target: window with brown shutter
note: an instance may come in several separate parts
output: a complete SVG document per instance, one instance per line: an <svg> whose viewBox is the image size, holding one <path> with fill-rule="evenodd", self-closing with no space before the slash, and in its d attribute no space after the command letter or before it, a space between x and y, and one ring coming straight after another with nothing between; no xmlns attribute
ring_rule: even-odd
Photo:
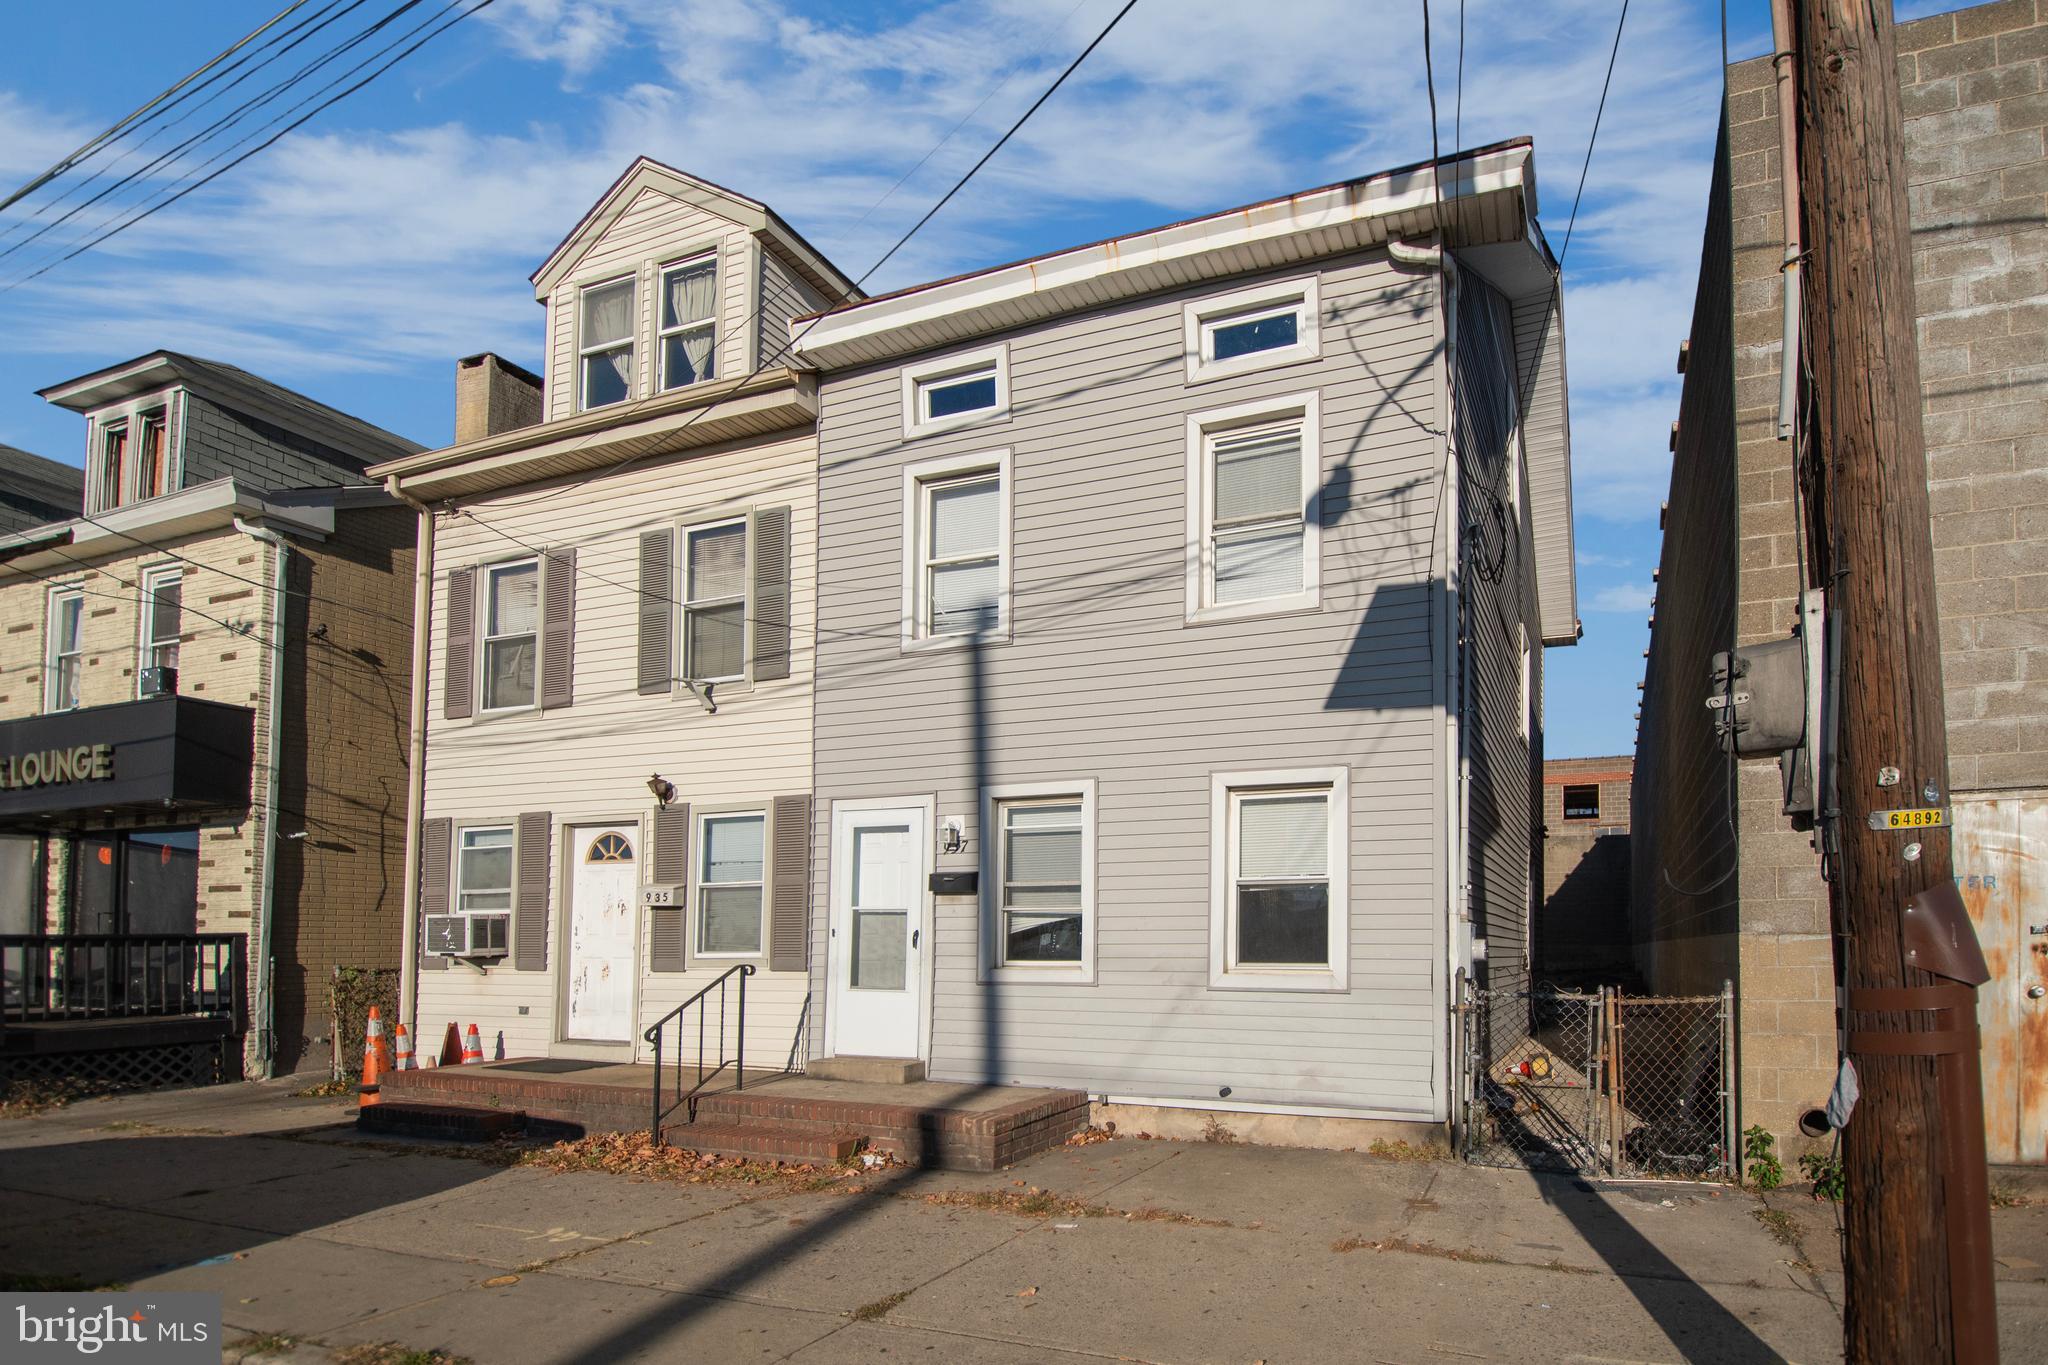
<svg viewBox="0 0 2048 1365"><path fill-rule="evenodd" d="M547 968L552 817L549 812L528 812L517 816L515 842L515 878L513 892L513 967L523 971L541 971Z"/></svg>
<svg viewBox="0 0 2048 1365"><path fill-rule="evenodd" d="M424 952L427 916L448 913L451 882L450 856L453 822L445 817L424 821L419 832L421 842L418 934L420 939L419 964L422 970L446 970L449 962L445 957L429 956Z"/></svg>
<svg viewBox="0 0 2048 1365"><path fill-rule="evenodd" d="M451 570L447 578L443 685L445 718L466 718L472 715L474 685L475 571L472 567Z"/></svg>
<svg viewBox="0 0 2048 1365"><path fill-rule="evenodd" d="M673 667L673 570L675 533L667 528L642 534L639 548L638 691L644 695L666 694L672 689Z"/></svg>
<svg viewBox="0 0 2048 1365"><path fill-rule="evenodd" d="M543 710L567 707L573 702L573 671L576 552L573 548L549 550L543 557L543 604L540 647L541 661L540 704Z"/></svg>
<svg viewBox="0 0 2048 1365"><path fill-rule="evenodd" d="M770 970L798 972L808 969L807 949L811 837L811 803L809 795L779 796L773 801L770 912Z"/></svg>
<svg viewBox="0 0 2048 1365"><path fill-rule="evenodd" d="M690 844L690 807L686 804L671 804L657 809L654 815L651 879L654 884L677 887L676 904L649 909L650 971L659 973L682 972L688 969L686 921Z"/></svg>
<svg viewBox="0 0 2048 1365"><path fill-rule="evenodd" d="M751 606L753 676L755 680L784 679L791 675L791 511L787 506L766 508L756 513L754 523L753 600Z"/></svg>

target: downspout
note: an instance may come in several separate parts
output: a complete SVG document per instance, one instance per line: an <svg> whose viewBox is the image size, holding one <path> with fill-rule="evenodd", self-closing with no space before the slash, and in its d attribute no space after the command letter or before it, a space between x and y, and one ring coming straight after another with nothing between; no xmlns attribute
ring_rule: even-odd
<svg viewBox="0 0 2048 1365"><path fill-rule="evenodd" d="M399 1018L417 1035L417 1003L421 860L420 837L423 818L432 578L434 570L435 532L431 508L402 491L396 475L386 479L386 490L393 498L414 508L418 514L416 544L407 782L407 821L405 839Z"/></svg>
<svg viewBox="0 0 2048 1365"><path fill-rule="evenodd" d="M1783 304L1780 388L1776 435L1781 442L1793 439L1795 429L1801 346L1803 242L1801 228L1801 189L1797 144L1797 94L1790 0L1771 0L1780 153L1784 255L1781 267Z"/></svg>
<svg viewBox="0 0 2048 1365"><path fill-rule="evenodd" d="M232 520L236 530L272 547L273 568L270 605L271 637L265 787L262 810L264 848L259 907L252 923L251 961L254 978L251 989L251 1013L257 1039L260 1074L266 1079L274 1073L274 969L272 940L275 917L276 864L280 841L277 829L282 758L289 545L276 531L254 524L237 513Z"/></svg>

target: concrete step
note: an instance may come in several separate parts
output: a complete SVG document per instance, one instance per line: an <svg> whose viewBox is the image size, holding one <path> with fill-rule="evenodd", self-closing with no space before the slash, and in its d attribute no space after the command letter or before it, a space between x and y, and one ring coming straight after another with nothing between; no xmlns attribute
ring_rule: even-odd
<svg viewBox="0 0 2048 1365"><path fill-rule="evenodd" d="M523 1111L405 1100L384 1102L357 1110L357 1129L363 1132L415 1137L481 1142L525 1132L528 1118Z"/></svg>
<svg viewBox="0 0 2048 1365"><path fill-rule="evenodd" d="M862 1135L847 1129L823 1132L755 1123L724 1123L701 1121L664 1126L663 1137L668 1144L688 1150L757 1161L779 1161L792 1163L833 1164L849 1159L862 1146Z"/></svg>
<svg viewBox="0 0 2048 1365"><path fill-rule="evenodd" d="M819 1079L878 1084L911 1084L925 1079L925 1063L919 1059L910 1059L844 1055L808 1061L805 1066L806 1075Z"/></svg>

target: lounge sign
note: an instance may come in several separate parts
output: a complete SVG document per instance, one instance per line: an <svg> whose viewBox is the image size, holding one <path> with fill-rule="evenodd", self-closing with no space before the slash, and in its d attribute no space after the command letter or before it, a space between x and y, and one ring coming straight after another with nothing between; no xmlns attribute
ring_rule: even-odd
<svg viewBox="0 0 2048 1365"><path fill-rule="evenodd" d="M46 749L0 755L0 790L22 790L70 782L112 780L114 776L114 746L107 744L82 744L64 748Z"/></svg>

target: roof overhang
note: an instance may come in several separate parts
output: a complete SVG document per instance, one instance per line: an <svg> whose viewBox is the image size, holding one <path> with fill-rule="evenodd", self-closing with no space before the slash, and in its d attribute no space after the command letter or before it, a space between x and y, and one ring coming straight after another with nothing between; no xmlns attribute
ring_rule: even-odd
<svg viewBox="0 0 2048 1365"><path fill-rule="evenodd" d="M818 411L816 375L810 372L780 367L731 380L708 382L632 403L615 405L380 464L366 471L400 495L425 502L484 494L525 484L602 469L626 460L650 458L803 429L815 423Z"/></svg>
<svg viewBox="0 0 2048 1365"><path fill-rule="evenodd" d="M1441 162L1414 165L898 291L791 322L797 356L825 371L885 362L1144 295L1402 241L1436 240L1506 295L1515 311L1518 376L1523 389L1541 634L1545 644L1572 644L1578 635L1572 546L1568 409L1564 389L1563 336L1554 262L1536 223L1538 204L1532 144L1525 138L1459 153Z"/></svg>
<svg viewBox="0 0 2048 1365"><path fill-rule="evenodd" d="M637 158L530 276L536 299L544 300L576 267L593 244L629 209L642 193L650 189L742 226L828 299L861 298L857 286L764 203L644 156Z"/></svg>
<svg viewBox="0 0 2048 1365"><path fill-rule="evenodd" d="M103 512L90 519L80 518L0 536L0 582L19 572L33 577L75 566L82 559L145 551L181 539L232 528L237 518L313 539L324 539L334 533L337 505L363 505L366 495L387 503L389 498L377 489L316 489L266 493L229 477Z"/></svg>

